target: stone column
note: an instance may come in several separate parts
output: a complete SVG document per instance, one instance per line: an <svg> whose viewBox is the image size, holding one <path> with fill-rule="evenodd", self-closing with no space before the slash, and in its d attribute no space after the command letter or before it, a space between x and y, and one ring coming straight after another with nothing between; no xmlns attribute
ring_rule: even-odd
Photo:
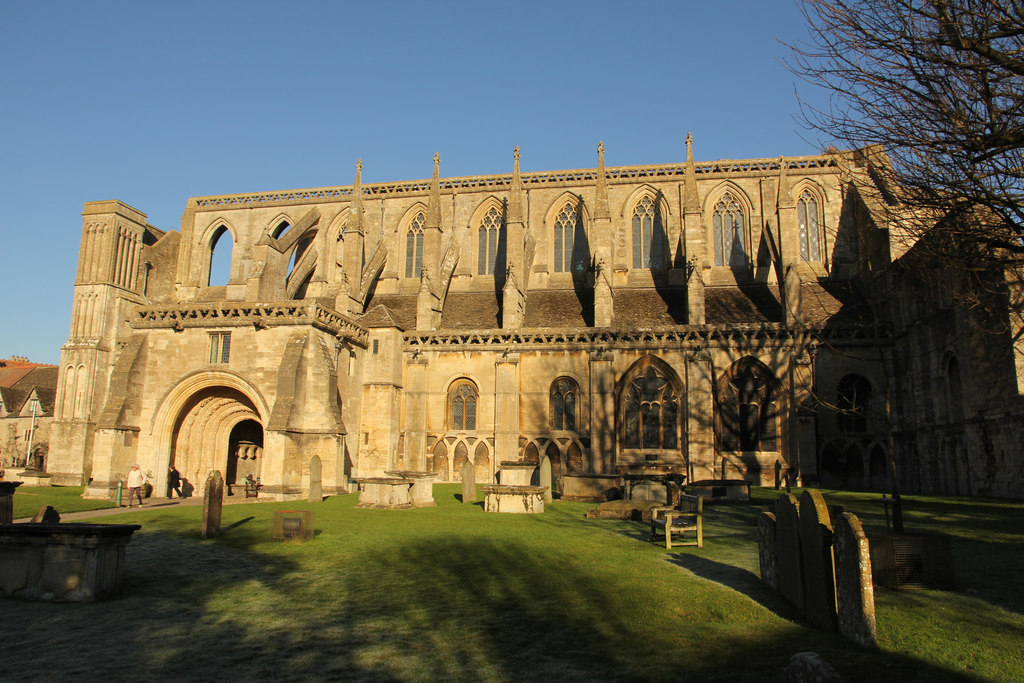
<svg viewBox="0 0 1024 683"><path fill-rule="evenodd" d="M494 429L495 433L495 464L498 468L503 461L518 460L519 412L519 384L518 380L519 358L518 354L508 354L499 357L495 363Z"/></svg>
<svg viewBox="0 0 1024 683"><path fill-rule="evenodd" d="M585 465L585 472L610 474L614 472L615 418L614 393L614 373L613 358L610 353L597 351L590 355L590 415L591 447L588 461Z"/></svg>

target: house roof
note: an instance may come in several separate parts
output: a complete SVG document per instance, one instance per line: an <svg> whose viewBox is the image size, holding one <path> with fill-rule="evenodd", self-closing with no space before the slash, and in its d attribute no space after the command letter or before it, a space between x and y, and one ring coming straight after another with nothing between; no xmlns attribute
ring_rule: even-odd
<svg viewBox="0 0 1024 683"><path fill-rule="evenodd" d="M43 415L52 415L54 406L59 370L58 366L48 366L35 363L36 367L32 367L19 379L8 386L0 385L0 396L8 415L16 415L21 412L34 390L40 402L40 411L36 414Z"/></svg>

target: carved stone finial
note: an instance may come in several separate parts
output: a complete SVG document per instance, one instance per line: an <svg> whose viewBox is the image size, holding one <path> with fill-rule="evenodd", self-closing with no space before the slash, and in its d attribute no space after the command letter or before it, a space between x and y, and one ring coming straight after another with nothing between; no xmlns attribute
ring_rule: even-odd
<svg viewBox="0 0 1024 683"><path fill-rule="evenodd" d="M687 156L687 161L690 162L693 160L692 148L693 142L693 138L692 133L688 132L685 139L686 144Z"/></svg>
<svg viewBox="0 0 1024 683"><path fill-rule="evenodd" d="M605 148L603 144L603 141L599 141L599 143L597 147L597 150L599 154L599 156L603 158L605 150Z"/></svg>
<svg viewBox="0 0 1024 683"><path fill-rule="evenodd" d="M435 152L434 156L433 157L435 168L436 170L439 166L440 160L440 156L439 152Z"/></svg>
<svg viewBox="0 0 1024 683"><path fill-rule="evenodd" d="M361 171L363 166L361 158L360 158L358 159L357 160L356 167L357 171Z"/></svg>
<svg viewBox="0 0 1024 683"><path fill-rule="evenodd" d="M518 145L516 145L514 149L514 160L518 162L520 158L520 149Z"/></svg>

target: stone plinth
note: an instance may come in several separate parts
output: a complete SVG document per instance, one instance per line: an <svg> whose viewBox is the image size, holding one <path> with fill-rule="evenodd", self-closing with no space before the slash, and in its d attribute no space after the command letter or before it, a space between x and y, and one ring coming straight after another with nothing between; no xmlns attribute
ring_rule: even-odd
<svg viewBox="0 0 1024 683"><path fill-rule="evenodd" d="M30 524L0 524L0 596L32 600L69 601L88 602L114 595L121 590L126 545L140 525L128 524Z"/></svg>
<svg viewBox="0 0 1024 683"><path fill-rule="evenodd" d="M11 524L13 521L13 496L17 487L23 483L19 481L2 481L0 484L0 524Z"/></svg>
<svg viewBox="0 0 1024 683"><path fill-rule="evenodd" d="M739 502L745 502L750 500L750 483L740 479L707 479L693 482L688 487L691 495L698 495L712 501L721 500Z"/></svg>
<svg viewBox="0 0 1024 683"><path fill-rule="evenodd" d="M515 462L501 462L499 472L499 480L501 485L516 486L530 486L532 478L533 472L537 469L537 465L527 463Z"/></svg>
<svg viewBox="0 0 1024 683"><path fill-rule="evenodd" d="M27 486L51 486L51 475L45 472L36 470L25 470L18 473L17 477L20 482Z"/></svg>
<svg viewBox="0 0 1024 683"><path fill-rule="evenodd" d="M564 475L561 482L563 500L594 502L602 502L619 498L621 496L620 479L618 475L588 474L584 475Z"/></svg>
<svg viewBox="0 0 1024 683"><path fill-rule="evenodd" d="M406 480L412 484L410 491L411 504L415 507L426 507L437 506L433 496L433 485L437 475L433 473L414 471L387 471L386 474L401 479Z"/></svg>
<svg viewBox="0 0 1024 683"><path fill-rule="evenodd" d="M537 514L544 512L544 495L546 487L507 485L483 485L479 487L485 496L485 511L490 512Z"/></svg>
<svg viewBox="0 0 1024 683"><path fill-rule="evenodd" d="M359 501L356 506L360 508L395 509L409 508L413 507L411 490L414 484L414 480L402 478L387 478L377 477L357 479L360 490Z"/></svg>

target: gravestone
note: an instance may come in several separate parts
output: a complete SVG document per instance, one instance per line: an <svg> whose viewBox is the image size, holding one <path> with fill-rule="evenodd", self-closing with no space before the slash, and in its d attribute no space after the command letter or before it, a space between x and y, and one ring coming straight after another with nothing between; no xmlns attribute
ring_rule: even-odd
<svg viewBox="0 0 1024 683"><path fill-rule="evenodd" d="M465 503L475 502L477 496L476 492L475 469L472 463L467 459L462 465L460 472L460 476L462 485L462 502Z"/></svg>
<svg viewBox="0 0 1024 683"><path fill-rule="evenodd" d="M217 536L220 532L224 482L220 470L213 470L207 478L204 495L201 538L212 538Z"/></svg>
<svg viewBox="0 0 1024 683"><path fill-rule="evenodd" d="M778 590L778 580L776 562L776 519L773 513L763 510L757 517L759 559L760 573L763 582L774 590Z"/></svg>
<svg viewBox="0 0 1024 683"><path fill-rule="evenodd" d="M791 494L786 493L780 496L775 505L776 529L776 563L778 591L788 600L797 607L802 609L804 605L803 576L801 553L800 528L800 513L797 499Z"/></svg>
<svg viewBox="0 0 1024 683"><path fill-rule="evenodd" d="M859 519L853 514L844 512L836 519L834 539L836 595L838 619L838 629L841 634L866 648L877 648L877 639L872 570L869 543Z"/></svg>
<svg viewBox="0 0 1024 683"><path fill-rule="evenodd" d="M57 511L51 506L44 504L32 519L31 523L55 524L60 523L60 517Z"/></svg>
<svg viewBox="0 0 1024 683"><path fill-rule="evenodd" d="M310 461L310 473L309 502L323 502L322 481L322 464L319 456L313 455Z"/></svg>
<svg viewBox="0 0 1024 683"><path fill-rule="evenodd" d="M832 543L833 531L827 506L820 491L806 488L801 495L799 513L800 538L804 587L804 612L809 621L820 629L835 630L836 624L835 580L833 566Z"/></svg>
<svg viewBox="0 0 1024 683"><path fill-rule="evenodd" d="M541 460L539 468L539 486L545 487L543 497L545 505L552 503L552 466L549 458L546 454Z"/></svg>

